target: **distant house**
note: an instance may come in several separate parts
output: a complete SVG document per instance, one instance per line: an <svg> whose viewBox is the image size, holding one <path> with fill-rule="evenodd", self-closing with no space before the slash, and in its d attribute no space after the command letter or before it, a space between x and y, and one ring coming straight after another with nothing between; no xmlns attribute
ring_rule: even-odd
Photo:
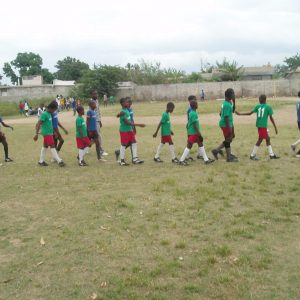
<svg viewBox="0 0 300 300"><path fill-rule="evenodd" d="M287 79L293 79L300 80L300 68L299 66L296 70L289 72L286 76Z"/></svg>
<svg viewBox="0 0 300 300"><path fill-rule="evenodd" d="M273 75L275 71L273 67L271 66L265 66L261 67L246 67L242 68L243 75L242 80L271 80Z"/></svg>
<svg viewBox="0 0 300 300"><path fill-rule="evenodd" d="M33 75L31 76L23 76L22 79L22 85L25 86L39 86L43 84L43 77L40 75Z"/></svg>

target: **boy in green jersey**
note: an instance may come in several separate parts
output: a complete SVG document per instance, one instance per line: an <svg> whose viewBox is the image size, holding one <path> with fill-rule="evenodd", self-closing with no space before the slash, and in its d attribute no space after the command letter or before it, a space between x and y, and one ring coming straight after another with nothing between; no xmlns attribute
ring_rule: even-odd
<svg viewBox="0 0 300 300"><path fill-rule="evenodd" d="M218 154L223 155L222 149L225 147L226 153L227 162L238 162L238 158L231 153L231 143L235 135L234 134L233 113L235 110L235 94L233 89L230 88L225 91L225 99L222 104L221 108L219 125L223 132L224 137L224 141L216 148L212 150L212 154L214 155L215 159L218 159Z"/></svg>
<svg viewBox="0 0 300 300"><path fill-rule="evenodd" d="M129 107L129 103L127 98L123 98L119 100L122 107L122 111L118 114L120 121L120 125L119 129L121 142L120 153L120 160L119 164L122 166L126 166L129 164L125 162L125 151L127 147L131 146L132 150L132 163L135 164L141 164L145 162L143 161L138 158L137 151L137 145L134 132L134 127L145 127L145 125L143 124L138 124L131 122L131 119L130 114L127 108Z"/></svg>
<svg viewBox="0 0 300 300"><path fill-rule="evenodd" d="M258 129L258 134L259 136L257 141L250 156L251 161L252 160L258 160L257 156L256 155L259 147L264 139L266 140L266 143L270 157L270 159L277 159L280 157L273 153L272 147L270 142L270 138L268 132L268 119L270 118L271 121L274 127L276 134L278 134L278 132L273 116L273 111L271 106L267 104L266 103L266 95L260 95L259 100L259 104L253 108L251 112L245 113L240 113L236 111L237 116L238 115L251 115L254 113L258 114L257 115L256 122L256 126Z"/></svg>
<svg viewBox="0 0 300 300"><path fill-rule="evenodd" d="M197 102L193 100L190 104L191 104L191 111L189 114L189 116L187 128L188 138L187 145L183 153L179 163L181 165L187 165L187 164L186 160L194 143L197 143L199 147L199 151L204 160L205 164L209 164L215 161L207 157L204 146L203 145L203 138L200 131L200 127L198 115L196 111L198 107L198 106Z"/></svg>
<svg viewBox="0 0 300 300"><path fill-rule="evenodd" d="M53 113L57 110L58 106L55 100L48 105L47 110L42 113L38 122L36 125L36 133L33 139L36 141L38 140L38 135L41 127L41 133L44 138L43 145L40 156L40 159L38 163L41 166L47 166L49 165L45 162L45 158L48 147L50 147L53 159L62 167L66 165L65 164L59 156L55 147L54 139L53 136L52 113Z"/></svg>
<svg viewBox="0 0 300 300"><path fill-rule="evenodd" d="M154 159L154 161L159 163L164 162L160 159L160 155L163 147L165 143L168 143L171 156L171 160L173 163L177 163L180 161L176 158L174 146L172 139L173 131L171 130L170 115L174 110L175 106L173 102L168 102L170 103L167 103L166 111L162 114L162 117L160 122L155 133L153 135L154 138L156 138L159 130L161 127L161 142L158 147Z"/></svg>

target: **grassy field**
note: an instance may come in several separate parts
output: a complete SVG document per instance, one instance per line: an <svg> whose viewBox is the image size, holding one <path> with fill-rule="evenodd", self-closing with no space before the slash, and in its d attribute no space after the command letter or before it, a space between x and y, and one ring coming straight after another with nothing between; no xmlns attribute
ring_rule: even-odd
<svg viewBox="0 0 300 300"><path fill-rule="evenodd" d="M113 151L119 146L118 127L104 127L103 132L106 149L110 154L106 163L96 162L95 149L91 150L86 159L90 165L86 169L77 166L74 133L72 125L61 155L67 164L67 168L59 168L55 163L44 169L37 166L41 143L32 142L34 130L32 124L16 124L14 132L5 130L14 162L0 166L0 299L188 299L300 299L300 246L299 159L293 157L289 150L289 144L300 136L295 125L284 124L279 127L279 135L275 137L271 129L273 149L281 156L281 160L269 161L265 147L261 147L259 154L261 160L257 162L249 161L249 154L258 135L253 123L237 125L233 151L240 159L240 163L228 165L223 159L208 166L197 160L186 168L171 164L167 147L163 151L162 158L166 163L158 164L153 162L154 152L160 140L152 138L156 123L138 131L139 157L146 160L145 165L124 167L119 167L114 160ZM207 153L221 141L221 133L217 126L202 124ZM165 103L137 104L135 108L136 115L149 116L160 115ZM186 135L184 125L173 125L176 153L181 153L185 145ZM202 112L218 112L220 102L200 104ZM272 103L275 110L279 111L292 103L280 101ZM113 116L119 109L115 106L104 109L104 116ZM255 102L242 100L239 104L242 110L248 110ZM175 114L183 114L187 103L177 103ZM296 119L294 110L291 119Z"/></svg>

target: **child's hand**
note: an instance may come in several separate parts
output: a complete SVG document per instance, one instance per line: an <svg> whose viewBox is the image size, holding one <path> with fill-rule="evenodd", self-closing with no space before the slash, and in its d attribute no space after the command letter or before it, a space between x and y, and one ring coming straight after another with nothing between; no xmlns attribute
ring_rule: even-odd
<svg viewBox="0 0 300 300"><path fill-rule="evenodd" d="M140 124L140 127L144 128L146 125L144 124Z"/></svg>
<svg viewBox="0 0 300 300"><path fill-rule="evenodd" d="M11 125L10 129L13 131L14 129Z"/></svg>
<svg viewBox="0 0 300 300"><path fill-rule="evenodd" d="M63 129L65 134L68 135L68 131L65 129Z"/></svg>
<svg viewBox="0 0 300 300"><path fill-rule="evenodd" d="M37 141L38 139L38 134L36 134L33 138L34 141Z"/></svg>
<svg viewBox="0 0 300 300"><path fill-rule="evenodd" d="M174 132L172 130L171 133L172 137L174 134Z"/></svg>
<svg viewBox="0 0 300 300"><path fill-rule="evenodd" d="M157 137L157 133L154 133L153 136L153 138L156 138Z"/></svg>

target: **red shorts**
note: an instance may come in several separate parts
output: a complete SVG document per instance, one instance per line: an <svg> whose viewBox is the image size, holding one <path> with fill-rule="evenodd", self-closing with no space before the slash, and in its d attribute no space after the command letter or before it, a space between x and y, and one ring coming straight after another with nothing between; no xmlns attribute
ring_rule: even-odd
<svg viewBox="0 0 300 300"><path fill-rule="evenodd" d="M161 139L161 143L163 144L167 143L170 144L174 143L172 142L172 138L171 135L167 135L169 136L162 136Z"/></svg>
<svg viewBox="0 0 300 300"><path fill-rule="evenodd" d="M83 149L90 146L91 144L90 139L87 137L83 137L85 138L76 138L77 148L79 149Z"/></svg>
<svg viewBox="0 0 300 300"><path fill-rule="evenodd" d="M234 130L230 127L224 127L226 128L221 127L221 128L223 132L224 138L225 138L231 135L232 134L232 130Z"/></svg>
<svg viewBox="0 0 300 300"><path fill-rule="evenodd" d="M200 136L198 135L189 135L188 138L188 143L194 144L195 143L200 143L201 141Z"/></svg>
<svg viewBox="0 0 300 300"><path fill-rule="evenodd" d="M54 140L53 135L46 135L48 136L44 136L44 145L49 146L54 146L55 144L54 145Z"/></svg>
<svg viewBox="0 0 300 300"><path fill-rule="evenodd" d="M258 132L260 140L261 139L267 139L268 137L268 129L266 128L258 128Z"/></svg>
<svg viewBox="0 0 300 300"><path fill-rule="evenodd" d="M136 143L135 135L133 131L129 131L131 132L120 132L120 137L122 146L123 145L128 145L130 143Z"/></svg>
<svg viewBox="0 0 300 300"><path fill-rule="evenodd" d="M88 135L89 139L98 139L99 135L97 130L93 131L88 131Z"/></svg>

